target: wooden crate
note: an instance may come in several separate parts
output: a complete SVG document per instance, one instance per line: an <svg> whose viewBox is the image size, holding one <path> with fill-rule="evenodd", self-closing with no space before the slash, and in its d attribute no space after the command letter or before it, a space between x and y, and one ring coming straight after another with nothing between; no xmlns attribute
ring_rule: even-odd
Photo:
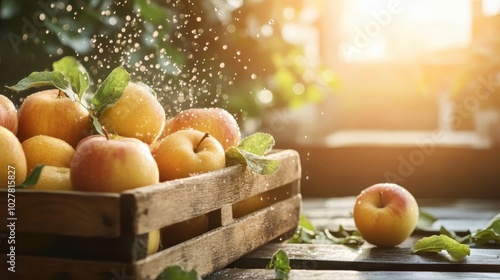
<svg viewBox="0 0 500 280"><path fill-rule="evenodd" d="M300 188L301 167L298 152L291 150L278 150L267 156L279 160L281 165L275 174L266 176L260 175L240 165L184 179L169 181L116 194L104 193L40 191L30 190L16 190L15 197L16 248L22 247L23 235L36 234L28 242L42 242L36 238L47 236L63 243L57 250L39 255L16 252L16 273L1 269L0 279L155 279L167 266L179 265L185 269L195 269L200 275L204 276L224 267L238 258L270 241L289 237L298 224L301 201ZM209 213L210 227L209 231L179 244L166 248L150 256L146 256L148 232ZM281 189L286 195L271 205L239 218L233 217L233 204L268 191ZM74 245L82 243L98 247L94 254L81 254L82 247ZM7 190L0 190L0 205L7 205ZM7 221L7 211L1 210L0 220ZM5 264L8 259L4 251L0 257L0 262ZM6 226L2 226L3 236L8 234Z"/></svg>

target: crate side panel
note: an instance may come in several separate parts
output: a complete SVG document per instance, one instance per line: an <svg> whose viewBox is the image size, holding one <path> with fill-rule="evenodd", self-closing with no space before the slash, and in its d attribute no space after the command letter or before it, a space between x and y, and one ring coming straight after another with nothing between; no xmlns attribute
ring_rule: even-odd
<svg viewBox="0 0 500 280"><path fill-rule="evenodd" d="M232 204L245 198L288 184L301 178L300 161L298 153L292 150L283 150L269 155L268 158L279 160L281 165L273 175L260 175L242 166L235 166L185 179L166 182L145 188L141 188L122 193L125 203L135 206L129 208L136 213L129 213L135 224L132 230L137 234L145 233L158 228L207 213L228 204Z"/></svg>
<svg viewBox="0 0 500 280"><path fill-rule="evenodd" d="M73 192L61 192L26 190L16 190L15 195L15 209L12 216L6 211L0 211L0 219L4 220L15 217L16 231L21 232L55 234L62 235L88 237L116 237L120 235L120 203L118 194L106 194ZM7 190L0 190L0 205L7 205ZM6 230L2 227L1 231Z"/></svg>
<svg viewBox="0 0 500 280"><path fill-rule="evenodd" d="M301 197L299 193L292 198L279 202L269 207L237 220L229 226L221 227L196 238L170 248L137 262L137 271L139 279L154 279L166 267L173 265L179 265L189 270L194 269L201 275L207 275L224 267L245 254L284 234L297 227L300 213Z"/></svg>

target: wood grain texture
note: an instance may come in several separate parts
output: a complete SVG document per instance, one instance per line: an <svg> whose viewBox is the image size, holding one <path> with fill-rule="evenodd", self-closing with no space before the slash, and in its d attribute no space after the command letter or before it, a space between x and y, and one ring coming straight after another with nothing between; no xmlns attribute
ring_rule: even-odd
<svg viewBox="0 0 500 280"><path fill-rule="evenodd" d="M248 216L236 220L230 225L217 229L151 256L137 263L137 275L138 279L153 279L167 266L177 264L189 270L194 269L201 275L205 275L224 267L229 263L244 255L245 253L256 249L264 244L297 227L300 210L301 197L298 195L287 200L279 202L265 209L256 212Z"/></svg>
<svg viewBox="0 0 500 280"><path fill-rule="evenodd" d="M120 203L118 194L73 192L42 191L36 190L16 190L15 197L16 232L44 233L50 233L63 235L87 237L116 237L120 235L121 228L120 217ZM0 205L7 205L7 193L3 188L0 192ZM0 219L4 221L7 219L7 211L0 211ZM4 225L0 231L4 231Z"/></svg>
<svg viewBox="0 0 500 280"><path fill-rule="evenodd" d="M446 271L469 272L500 272L500 258L498 250L471 248L471 255L460 261L453 260L444 252L437 254L413 254L410 248L391 248L385 249L373 247L352 248L344 245L280 244L267 244L257 250L246 255L230 266L244 268L262 268L268 263L271 255L280 248L289 255L292 269L342 270L350 270L355 269L361 271L379 270L396 271Z"/></svg>
<svg viewBox="0 0 500 280"><path fill-rule="evenodd" d="M272 175L260 175L241 165L234 166L188 178L170 181L142 188L132 190L122 193L122 210L130 212L122 214L129 216L128 220L133 221L132 229L134 234L142 234L178 222L207 213L214 210L221 208L221 205L229 205L248 197L297 181L301 176L300 159L298 153L292 150L283 150L268 155L268 158L279 160L280 164L278 170Z"/></svg>
<svg viewBox="0 0 500 280"><path fill-rule="evenodd" d="M297 279L320 280L385 280L389 279L406 280L443 280L458 279L477 280L498 279L499 275L495 273L452 272L404 271L365 271L343 270L333 270L329 271L321 270L292 270L289 275L291 280ZM205 280L225 280L227 279L236 280L274 279L275 275L274 270L262 269L223 269L205 278Z"/></svg>
<svg viewBox="0 0 500 280"><path fill-rule="evenodd" d="M13 278L0 277L0 279L85 279L101 280L118 279L154 279L169 265L179 265L188 269L194 268L199 274L206 275L220 269L250 251L255 249L272 240L296 228L300 211L301 199L300 194L287 200L279 202L266 209L261 210L250 215L236 220L230 225L220 227L200 236L152 255L139 261L133 262L85 261L77 259L21 256L16 256L16 274L6 274L7 270L2 270L0 274ZM0 259L1 263L6 263L8 257L2 253Z"/></svg>

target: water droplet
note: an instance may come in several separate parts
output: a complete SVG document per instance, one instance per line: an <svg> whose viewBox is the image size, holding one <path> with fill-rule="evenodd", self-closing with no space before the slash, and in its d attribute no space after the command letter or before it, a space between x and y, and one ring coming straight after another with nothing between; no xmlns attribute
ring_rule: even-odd
<svg viewBox="0 0 500 280"><path fill-rule="evenodd" d="M270 19L268 22L269 25L273 25L274 23L274 19Z"/></svg>

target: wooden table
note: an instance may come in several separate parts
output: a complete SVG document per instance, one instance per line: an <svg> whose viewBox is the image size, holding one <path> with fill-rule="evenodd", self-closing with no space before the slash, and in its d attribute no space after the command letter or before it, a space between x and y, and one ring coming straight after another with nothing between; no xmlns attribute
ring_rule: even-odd
<svg viewBox="0 0 500 280"><path fill-rule="evenodd" d="M500 212L500 201L460 199L450 200L427 200L418 200L421 209L439 218L429 229L415 231L413 235L396 248L382 249L366 243L359 247L351 247L343 245L328 245L294 244L275 242L267 244L241 258L225 268L207 277L208 280L223 279L274 279L274 270L264 269L273 253L280 249L284 250L289 256L291 268L290 279L340 279L344 280L359 279L471 279L500 279L500 245L479 246L471 244L471 255L460 261L452 260L446 252L416 255L412 253L412 246L419 238L439 233L441 225L460 234L464 234L469 230L473 232L478 229L483 228L492 217ZM340 224L347 230L354 230L354 224L351 213L355 197L319 199L303 199L303 212L318 229L329 229L335 232Z"/></svg>

